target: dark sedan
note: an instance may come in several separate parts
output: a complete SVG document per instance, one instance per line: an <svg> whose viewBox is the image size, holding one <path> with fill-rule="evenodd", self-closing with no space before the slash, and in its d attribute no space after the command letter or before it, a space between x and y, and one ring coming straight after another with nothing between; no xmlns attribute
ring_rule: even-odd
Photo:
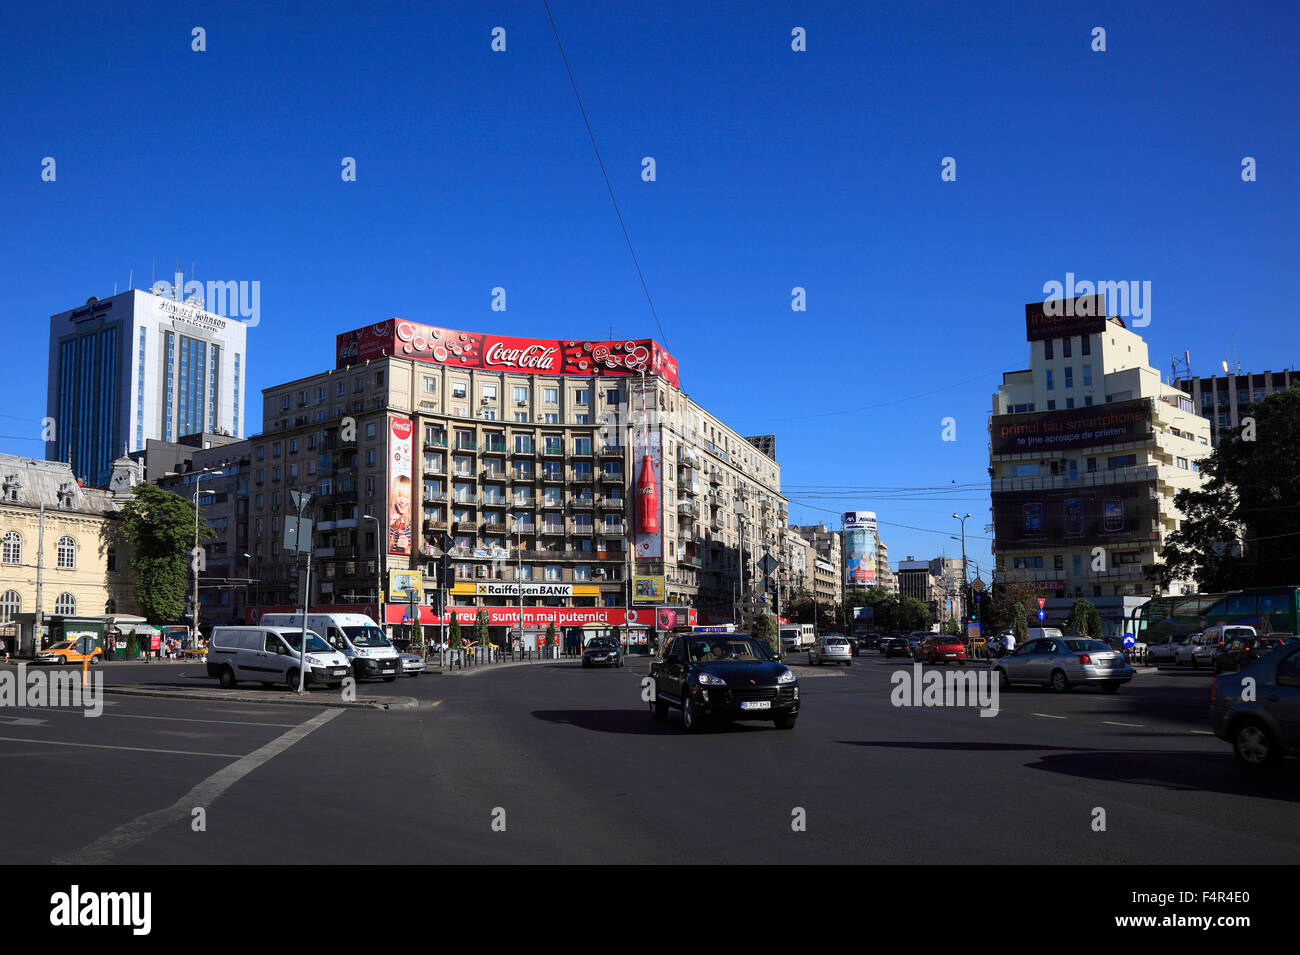
<svg viewBox="0 0 1300 955"><path fill-rule="evenodd" d="M696 733L711 719L772 721L779 729L793 729L799 712L799 688L795 673L774 658L766 642L745 634L732 633L713 635L682 634L670 637L664 646L661 659L650 662L651 692L649 702L651 718L664 720L671 706L681 709L685 728Z"/></svg>
<svg viewBox="0 0 1300 955"><path fill-rule="evenodd" d="M595 666L610 666L619 667L623 666L623 657L619 645L613 640L596 639L587 644L583 651L582 664L584 668Z"/></svg>
<svg viewBox="0 0 1300 955"><path fill-rule="evenodd" d="M910 645L907 636L892 636L881 640L879 646L880 653L884 655L888 658L897 655L910 655Z"/></svg>
<svg viewBox="0 0 1300 955"><path fill-rule="evenodd" d="M1226 674L1215 678L1211 695L1211 726L1216 736L1232 744L1235 755L1244 767L1256 769L1275 764L1285 755L1300 756L1300 643L1288 643L1247 665L1238 674Z"/></svg>

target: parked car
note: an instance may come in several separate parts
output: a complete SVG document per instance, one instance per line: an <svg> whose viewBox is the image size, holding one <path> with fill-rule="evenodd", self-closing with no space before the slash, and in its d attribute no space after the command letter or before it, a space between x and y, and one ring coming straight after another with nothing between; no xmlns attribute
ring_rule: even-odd
<svg viewBox="0 0 1300 955"><path fill-rule="evenodd" d="M1179 634L1165 634L1147 640L1147 664L1158 667L1161 663L1172 664L1177 650L1187 638Z"/></svg>
<svg viewBox="0 0 1300 955"><path fill-rule="evenodd" d="M1233 637L1213 655L1212 665L1216 673L1239 670L1265 655L1284 646L1285 642L1274 637L1267 637L1247 635L1240 635Z"/></svg>
<svg viewBox="0 0 1300 955"><path fill-rule="evenodd" d="M398 662L398 652L377 624L367 615L339 613L317 613L308 615L306 626L347 658L357 682L371 677L393 682L401 671ZM263 626L302 627L302 615L297 613L271 613L262 615L261 622Z"/></svg>
<svg viewBox="0 0 1300 955"><path fill-rule="evenodd" d="M623 656L619 644L611 639L596 638L589 642L584 648L582 658L582 667L587 668L595 666L608 666L619 667L623 666Z"/></svg>
<svg viewBox="0 0 1300 955"><path fill-rule="evenodd" d="M234 688L238 682L261 682L265 687L281 681L293 690L298 686L300 665L306 665L305 685L324 684L337 689L352 671L347 657L332 648L317 634L308 629L305 640L306 654L302 652L304 635L303 630L266 626L230 627L213 627L209 643L206 667L209 676L217 678L223 688Z"/></svg>
<svg viewBox="0 0 1300 955"><path fill-rule="evenodd" d="M820 665L829 662L840 663L851 665L852 652L848 640L841 636L828 636L820 637L808 652L808 663Z"/></svg>
<svg viewBox="0 0 1300 955"><path fill-rule="evenodd" d="M1001 689L1007 690L1016 684L1034 684L1050 686L1057 692L1065 692L1075 685L1098 685L1104 693L1113 693L1133 677L1133 668L1121 653L1112 650L1103 643L1089 638L1052 638L1031 639L997 661L996 669Z"/></svg>
<svg viewBox="0 0 1300 955"><path fill-rule="evenodd" d="M967 656L965 646L960 637L941 634L928 636L920 641L915 650L914 657L920 662L936 664L937 663L958 662L965 666Z"/></svg>
<svg viewBox="0 0 1300 955"><path fill-rule="evenodd" d="M1220 626L1212 627L1202 632L1197 640L1186 655L1193 668L1213 667L1215 655L1221 652L1230 640L1237 637L1257 636L1255 629L1249 626Z"/></svg>
<svg viewBox="0 0 1300 955"><path fill-rule="evenodd" d="M1217 676L1213 681L1211 693L1211 726L1216 736L1232 744L1234 753L1241 764L1249 769L1258 769L1275 764L1284 756L1300 755L1300 666L1300 643L1290 642L1246 665L1239 673ZM1243 700L1246 677L1254 680L1250 700Z"/></svg>
<svg viewBox="0 0 1300 955"><path fill-rule="evenodd" d="M1195 633L1187 636L1175 649L1173 656L1175 666L1181 666L1188 665L1195 666L1194 657L1196 651L1203 641L1204 637L1203 633Z"/></svg>
<svg viewBox="0 0 1300 955"><path fill-rule="evenodd" d="M882 640L879 647L880 653L888 658L897 655L907 655L909 652L909 645L906 635L895 635Z"/></svg>
<svg viewBox="0 0 1300 955"><path fill-rule="evenodd" d="M688 731L697 732L712 718L732 720L771 720L778 729L793 729L799 713L799 685L794 672L774 658L766 642L744 633L725 634L684 634L668 636L661 657L650 662L649 672L653 690L649 704L652 718L664 720L671 706L681 709L684 724Z"/></svg>
<svg viewBox="0 0 1300 955"><path fill-rule="evenodd" d="M932 635L929 631L915 631L907 635L908 649L908 654L915 657L916 649L919 645L921 641Z"/></svg>
<svg viewBox="0 0 1300 955"><path fill-rule="evenodd" d="M426 665L425 660L419 655L408 653L402 653L397 656L402 673L411 676L417 676L425 671Z"/></svg>
<svg viewBox="0 0 1300 955"><path fill-rule="evenodd" d="M102 649L94 645L95 640L94 636L82 636L75 639L59 642L37 653L34 659L35 664L48 664L52 665L71 664L81 665L88 660L90 665L97 665L104 658Z"/></svg>

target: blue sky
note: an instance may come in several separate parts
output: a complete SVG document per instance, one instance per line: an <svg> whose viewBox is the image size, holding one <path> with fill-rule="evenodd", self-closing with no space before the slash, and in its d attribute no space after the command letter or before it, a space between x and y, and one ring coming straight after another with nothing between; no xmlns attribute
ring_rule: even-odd
<svg viewBox="0 0 1300 955"><path fill-rule="evenodd" d="M1152 282L1152 324L1143 331L1158 367L1189 348L1195 374L1212 374L1235 340L1243 369L1276 369L1297 363L1296 304L1300 8L1292 3L623 4L552 0L552 11L664 330L655 326L612 208L541 1L527 3L194 5L49 4L10 9L0 41L0 248L9 278L3 308L10 353L0 452L42 456L37 430L45 405L48 315L133 283L141 288L195 262L199 279L261 281L262 324L249 332L249 391L331 367L334 333L395 315L452 327L546 337L658 337L681 362L683 389L742 433L774 433L794 520L837 522L841 509L875 509L893 559L958 553L952 511L970 512L968 550L988 572L986 415L1002 371L1028 366L1022 306L1065 277ZM977 484L928 496L888 489ZM1257 158L1258 182L1241 182L1241 157ZM358 181L340 181L341 157L357 158ZM807 313L791 312L791 287L807 289ZM508 311L490 311L492 287L507 288ZM957 182L940 182L943 156L957 159ZM642 156L656 158L657 182L640 181ZM190 51L192 27L207 30L207 52ZM1107 52L1090 50L1092 27L1107 29ZM40 181L44 156L57 159L57 182ZM790 31L805 27L808 51L791 51ZM941 420L956 418L958 441L941 441ZM490 51L495 26L506 28L507 52ZM260 404L249 396L248 425L260 426Z"/></svg>

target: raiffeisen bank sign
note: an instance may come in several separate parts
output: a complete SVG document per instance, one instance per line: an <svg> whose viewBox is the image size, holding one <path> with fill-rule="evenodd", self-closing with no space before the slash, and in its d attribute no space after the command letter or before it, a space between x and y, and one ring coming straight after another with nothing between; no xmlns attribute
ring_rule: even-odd
<svg viewBox="0 0 1300 955"><path fill-rule="evenodd" d="M608 341L535 339L453 330L394 319L341 334L337 338L337 368L385 356L400 357L455 367L552 375L605 376L652 375L678 386L678 362L653 339Z"/></svg>

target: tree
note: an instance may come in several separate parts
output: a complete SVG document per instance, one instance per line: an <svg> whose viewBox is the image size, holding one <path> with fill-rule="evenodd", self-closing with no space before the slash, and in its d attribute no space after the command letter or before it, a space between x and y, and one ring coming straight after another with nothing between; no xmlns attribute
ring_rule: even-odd
<svg viewBox="0 0 1300 955"><path fill-rule="evenodd" d="M411 631L411 651L417 653L422 652L424 643L423 634L423 630L418 611L413 620Z"/></svg>
<svg viewBox="0 0 1300 955"><path fill-rule="evenodd" d="M489 646L489 616L486 610L480 609L476 615L476 620L474 629L475 637L475 641L478 646L485 647Z"/></svg>
<svg viewBox="0 0 1300 955"><path fill-rule="evenodd" d="M995 584L990 599L986 602L982 611L982 619L986 628L995 633L1010 629L1015 630L1019 638L1021 632L1017 627L1014 608L1019 604L1020 610L1020 625L1023 629L1025 622L1025 608L1033 606L1038 592L1032 582L1025 580L1015 580L1007 582Z"/></svg>
<svg viewBox="0 0 1300 955"><path fill-rule="evenodd" d="M132 498L123 505L116 530L118 539L129 545L139 604L149 623L173 623L180 619L191 584L194 560L195 508L191 500L148 483L141 483L135 487ZM205 522L200 522L198 534L199 543L217 535Z"/></svg>
<svg viewBox="0 0 1300 955"><path fill-rule="evenodd" d="M765 641L771 649L774 655L780 656L779 630L773 617L768 614L762 614L755 621L752 634L755 638Z"/></svg>
<svg viewBox="0 0 1300 955"><path fill-rule="evenodd" d="M1087 631L1090 636L1099 639L1102 635L1102 626L1100 614L1096 606L1090 605L1088 613L1087 626Z"/></svg>
<svg viewBox="0 0 1300 955"><path fill-rule="evenodd" d="M1081 598L1075 600L1070 609L1066 623L1067 631L1086 635L1095 636L1100 635L1090 631L1092 616L1096 614L1096 608L1090 601Z"/></svg>
<svg viewBox="0 0 1300 955"><path fill-rule="evenodd" d="M457 615L453 613L450 620L448 642L450 647L455 648L460 648L463 644L464 639Z"/></svg>
<svg viewBox="0 0 1300 955"><path fill-rule="evenodd" d="M1025 606L1020 603L1014 603L1011 608L1010 624L1008 628L1013 630L1016 638L1017 642L1023 642L1027 637L1027 618Z"/></svg>
<svg viewBox="0 0 1300 955"><path fill-rule="evenodd" d="M961 626L955 619L948 619L942 624L941 631L942 633L953 636L962 636Z"/></svg>
<svg viewBox="0 0 1300 955"><path fill-rule="evenodd" d="M1147 569L1147 576L1166 588L1175 580L1193 579L1203 593L1249 587L1294 585L1300 578L1300 387L1294 386L1249 406L1243 413L1243 425L1235 434L1221 434L1220 444L1199 465L1205 482L1198 488L1178 491L1174 503L1183 516L1181 526L1166 538L1160 564Z"/></svg>
<svg viewBox="0 0 1300 955"><path fill-rule="evenodd" d="M558 643L558 639L554 622L549 622L546 629L544 640L546 646L553 646Z"/></svg>

